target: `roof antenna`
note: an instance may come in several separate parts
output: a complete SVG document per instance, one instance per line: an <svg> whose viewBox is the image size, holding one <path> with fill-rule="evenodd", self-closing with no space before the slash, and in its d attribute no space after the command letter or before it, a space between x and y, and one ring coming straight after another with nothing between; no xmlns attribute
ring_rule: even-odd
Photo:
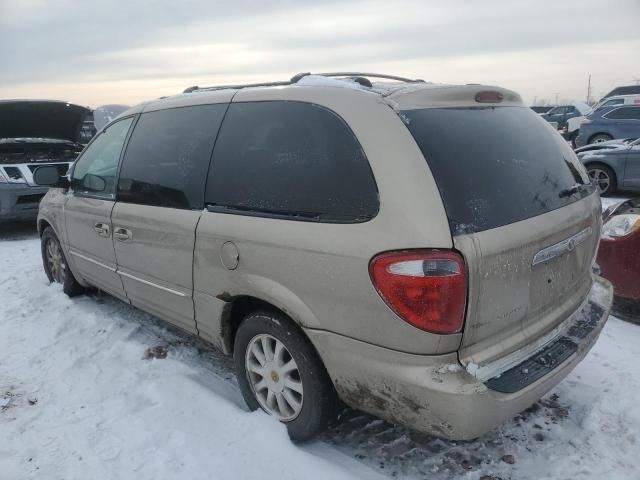
<svg viewBox="0 0 640 480"><path fill-rule="evenodd" d="M197 86L192 86L187 88L182 92L185 93L190 93L194 91L199 89L199 87Z"/></svg>

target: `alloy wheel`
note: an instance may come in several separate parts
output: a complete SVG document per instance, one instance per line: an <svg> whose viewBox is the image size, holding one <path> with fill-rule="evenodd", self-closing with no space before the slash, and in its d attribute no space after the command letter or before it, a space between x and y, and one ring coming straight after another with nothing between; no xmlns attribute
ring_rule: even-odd
<svg viewBox="0 0 640 480"><path fill-rule="evenodd" d="M601 194L606 192L610 188L611 180L609 174L605 171L601 169L597 168L591 168L588 172L591 181L597 185Z"/></svg>
<svg viewBox="0 0 640 480"><path fill-rule="evenodd" d="M245 358L245 365L248 379L257 400L263 410L284 422L293 420L299 415L303 405L303 387L298 367L294 359L283 343L273 336L266 334L261 334L252 338L247 347Z"/></svg>
<svg viewBox="0 0 640 480"><path fill-rule="evenodd" d="M55 282L60 283L64 283L66 271L66 265L59 242L51 238L46 242L46 259L49 270Z"/></svg>

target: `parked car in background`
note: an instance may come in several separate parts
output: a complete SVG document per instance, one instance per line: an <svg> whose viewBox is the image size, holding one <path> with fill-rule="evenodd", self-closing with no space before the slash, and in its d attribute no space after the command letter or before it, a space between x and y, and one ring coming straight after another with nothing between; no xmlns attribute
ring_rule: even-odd
<svg viewBox="0 0 640 480"><path fill-rule="evenodd" d="M320 75L300 74L288 81L259 85L187 89L189 93L145 103L122 114L96 136L74 164L69 181L47 166L35 172L41 184L55 185L40 205L39 225L45 273L71 296L93 285L209 341L234 358L239 386L250 409L261 409L286 424L292 439L305 440L319 433L336 417L339 398L350 406L430 434L453 439L472 439L532 404L568 374L594 345L609 315L611 286L591 273L601 225L601 200L571 148L512 91L479 85L445 86L381 75L348 73ZM368 79L379 77L396 81L379 84Z"/></svg>
<svg viewBox="0 0 640 480"><path fill-rule="evenodd" d="M83 145L89 144L89 142L97 132L94 122L93 116L93 112L89 111L85 117L81 129L80 133L79 142Z"/></svg>
<svg viewBox="0 0 640 480"><path fill-rule="evenodd" d="M620 95L609 97L603 99L597 104L593 108L593 110L598 110L602 108L617 106L626 105L640 105L640 94L629 94L627 95Z"/></svg>
<svg viewBox="0 0 640 480"><path fill-rule="evenodd" d="M576 146L579 147L593 143L604 142L616 139L636 138L640 137L640 105L622 105L624 106L607 107L596 110L589 114L580 124L580 132L576 140Z"/></svg>
<svg viewBox="0 0 640 480"><path fill-rule="evenodd" d="M50 101L6 100L0 102L0 221L36 219L38 211L38 204L49 188L36 185L32 174L39 165L50 165L56 168L60 175L64 175L83 147L79 142L81 128L89 110L84 107L64 102Z"/></svg>
<svg viewBox="0 0 640 480"><path fill-rule="evenodd" d="M605 95L603 98L604 99L614 96L621 95L629 95L633 94L636 95L640 95L640 85L629 85L627 86L620 86L615 88Z"/></svg>
<svg viewBox="0 0 640 480"><path fill-rule="evenodd" d="M587 104L577 103L572 105L566 105L554 107L546 113L539 115L544 119L554 125L556 129L561 129L565 127L568 120L572 118L584 115L591 109Z"/></svg>
<svg viewBox="0 0 640 480"><path fill-rule="evenodd" d="M542 114L546 113L554 107L550 106L533 106L531 107L530 107L535 113Z"/></svg>
<svg viewBox="0 0 640 480"><path fill-rule="evenodd" d="M108 104L106 105L102 105L98 107L92 112L92 116L96 130L99 131L105 126L116 118L122 113L130 108L130 106L118 104Z"/></svg>
<svg viewBox="0 0 640 480"><path fill-rule="evenodd" d="M640 138L636 139L622 139L592 144L576 149L576 154L587 170L589 176L598 187L602 196L609 196L619 190L640 191Z"/></svg>
<svg viewBox="0 0 640 480"><path fill-rule="evenodd" d="M566 139L571 141L573 147L577 148L576 140L579 134L580 125L585 118L593 111L599 110L603 108L624 105L640 105L640 95L636 94L631 95L621 95L603 99L597 104L593 108L589 108L580 116L568 119L566 127L562 131L563 137Z"/></svg>
<svg viewBox="0 0 640 480"><path fill-rule="evenodd" d="M603 215L603 224L601 240L597 257L597 261L601 274L613 284L614 290L614 314L629 320L640 322L640 198L636 198L615 205L606 210Z"/></svg>

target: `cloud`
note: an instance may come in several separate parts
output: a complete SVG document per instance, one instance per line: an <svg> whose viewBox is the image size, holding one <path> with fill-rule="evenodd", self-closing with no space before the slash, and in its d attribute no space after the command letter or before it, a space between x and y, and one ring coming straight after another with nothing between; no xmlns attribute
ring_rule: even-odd
<svg viewBox="0 0 640 480"><path fill-rule="evenodd" d="M486 1L318 2L304 1L272 2L187 0L183 2L137 1L130 2L66 0L48 2L37 0L0 0L0 56L4 65L0 77L0 97L18 94L45 97L65 92L65 85L73 85L71 100L94 104L108 91L111 102L138 101L156 94L172 94L188 85L281 79L301 71L388 68L391 73L444 81L514 83L525 96L550 96L559 90L565 98L579 98L588 72L604 87L615 81L629 83L634 75L640 76L639 32L636 26L640 5L636 0L620 0L611 14L616 20L602 21L602 13L613 9L607 0L580 0L521 2L498 0Z"/></svg>

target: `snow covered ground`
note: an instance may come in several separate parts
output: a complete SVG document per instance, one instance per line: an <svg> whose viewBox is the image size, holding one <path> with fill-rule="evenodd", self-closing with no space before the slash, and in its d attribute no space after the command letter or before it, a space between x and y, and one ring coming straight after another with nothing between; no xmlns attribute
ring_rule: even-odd
<svg viewBox="0 0 640 480"><path fill-rule="evenodd" d="M237 387L230 362L198 341L175 332L151 316L106 296L68 299L57 285L49 285L42 270L38 236L28 228L0 226L0 480L45 479L270 479L424 478L437 479L638 479L640 470L640 327L611 317L597 345L579 367L558 387L530 409L475 442L448 442L392 425L366 415L351 413L321 440L300 448L291 444L283 427L260 412L247 413ZM144 359L147 348L166 347L167 358Z"/></svg>

